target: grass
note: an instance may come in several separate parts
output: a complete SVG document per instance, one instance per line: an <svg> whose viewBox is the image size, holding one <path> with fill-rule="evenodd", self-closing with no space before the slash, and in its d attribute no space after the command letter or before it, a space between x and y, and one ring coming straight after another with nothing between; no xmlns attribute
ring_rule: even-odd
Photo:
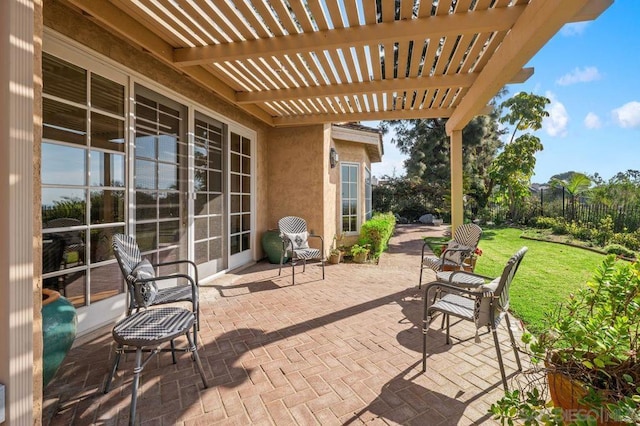
<svg viewBox="0 0 640 426"><path fill-rule="evenodd" d="M536 334L544 330L543 317L567 299L568 295L586 284L595 269L604 259L604 255L579 248L550 242L521 239L522 230L513 228L485 228L479 246L484 253L477 260L475 272L484 275L495 277L500 275L508 259L523 246L530 248L522 261L511 288L511 312L523 321L529 330ZM442 239L430 239L435 247L441 244Z"/></svg>

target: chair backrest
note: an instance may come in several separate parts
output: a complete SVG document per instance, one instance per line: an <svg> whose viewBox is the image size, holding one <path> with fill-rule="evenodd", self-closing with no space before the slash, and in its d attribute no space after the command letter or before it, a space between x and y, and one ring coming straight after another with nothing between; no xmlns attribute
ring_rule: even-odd
<svg viewBox="0 0 640 426"><path fill-rule="evenodd" d="M526 246L517 251L508 261L500 277L495 279L490 283L484 286L485 292L481 297L480 303L476 303L476 325L479 327L490 324L492 316L496 327L503 314L508 311L510 302L510 286L524 256L528 249Z"/></svg>
<svg viewBox="0 0 640 426"><path fill-rule="evenodd" d="M459 244L464 245L470 247L477 247L482 234L482 228L475 224L471 223L467 224L464 224L457 227L453 236L453 240Z"/></svg>
<svg viewBox="0 0 640 426"><path fill-rule="evenodd" d="M122 234L114 234L112 240L112 244L115 256L117 260L124 278L128 281L128 278L137 265L143 260L135 238Z"/></svg>
<svg viewBox="0 0 640 426"><path fill-rule="evenodd" d="M305 220L299 217L292 216L288 216L280 219L278 222L279 229L281 233L296 234L307 231L307 225Z"/></svg>
<svg viewBox="0 0 640 426"><path fill-rule="evenodd" d="M473 248L477 248L482 232L482 228L475 224L471 223L458 226L455 231L452 241L449 242L448 248L456 248L460 245ZM444 251L442 255L446 260L451 261L457 264L461 264L466 256L465 254L459 251L451 250L453 251Z"/></svg>

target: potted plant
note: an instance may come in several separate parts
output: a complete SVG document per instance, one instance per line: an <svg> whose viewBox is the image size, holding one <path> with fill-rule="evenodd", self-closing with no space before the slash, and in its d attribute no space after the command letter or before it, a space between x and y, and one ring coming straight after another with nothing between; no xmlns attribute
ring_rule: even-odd
<svg viewBox="0 0 640 426"><path fill-rule="evenodd" d="M517 391L507 393L505 397L492 406L491 411L501 419L511 424L514 417L527 418L530 424L554 424L615 425L640 423L640 365L638 359L640 348L640 262L630 263L618 261L611 254L599 266L588 284L546 317L546 331L535 338L526 332L523 336L523 342L529 345L533 361L543 362L553 405L562 409L549 410L541 397L542 393L537 389L522 395ZM532 417L545 422L531 422Z"/></svg>
<svg viewBox="0 0 640 426"><path fill-rule="evenodd" d="M338 248L334 248L330 250L329 259L329 263L333 264L337 264L340 263L342 255L342 251Z"/></svg>
<svg viewBox="0 0 640 426"><path fill-rule="evenodd" d="M350 252L353 257L353 261L356 263L362 263L366 262L370 250L368 245L355 244L351 247Z"/></svg>

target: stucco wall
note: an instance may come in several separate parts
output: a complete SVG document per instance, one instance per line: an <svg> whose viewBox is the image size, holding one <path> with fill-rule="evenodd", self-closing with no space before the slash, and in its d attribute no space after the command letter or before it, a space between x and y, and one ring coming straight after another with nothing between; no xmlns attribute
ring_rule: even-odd
<svg viewBox="0 0 640 426"><path fill-rule="evenodd" d="M276 128L269 131L268 170L269 228L277 229L277 221L284 216L298 216L306 219L308 228L318 234L326 232L325 227L324 195L328 157L328 151L325 126L313 126L289 128ZM327 235L323 235L327 248Z"/></svg>
<svg viewBox="0 0 640 426"><path fill-rule="evenodd" d="M268 126L204 88L178 71L152 57L148 54L106 31L85 17L54 0L44 0L44 25L135 71L152 79L161 85L213 110L227 118L255 131L257 135L256 141L257 145L255 161L256 165L256 238L257 258L263 257L259 242L260 235L267 229L267 163L266 150Z"/></svg>

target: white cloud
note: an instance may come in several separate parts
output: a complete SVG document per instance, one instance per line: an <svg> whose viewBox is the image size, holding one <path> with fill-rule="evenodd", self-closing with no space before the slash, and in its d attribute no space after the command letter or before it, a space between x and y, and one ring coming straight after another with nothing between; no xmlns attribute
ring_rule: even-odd
<svg viewBox="0 0 640 426"><path fill-rule="evenodd" d="M584 120L584 124L586 128L591 129L597 129L602 127L602 124L600 119L595 113L591 112L589 112L585 118Z"/></svg>
<svg viewBox="0 0 640 426"><path fill-rule="evenodd" d="M575 68L572 72L568 73L556 80L556 83L563 86L579 83L583 83L592 81L600 79L601 75L596 67L590 66L592 67Z"/></svg>
<svg viewBox="0 0 640 426"><path fill-rule="evenodd" d="M569 36L567 37L575 36L583 34L590 22L586 21L584 22L579 22L575 23L565 24L560 31L563 36Z"/></svg>
<svg viewBox="0 0 640 426"><path fill-rule="evenodd" d="M568 114L564 105L556 99L554 94L550 92L546 92L545 96L551 100L547 110L549 113L549 117L546 117L543 121L543 129L551 136L559 136L563 137L567 135L567 127L569 119Z"/></svg>
<svg viewBox="0 0 640 426"><path fill-rule="evenodd" d="M631 128L640 127L640 102L632 101L612 111L612 115L614 120L620 127L627 128Z"/></svg>

